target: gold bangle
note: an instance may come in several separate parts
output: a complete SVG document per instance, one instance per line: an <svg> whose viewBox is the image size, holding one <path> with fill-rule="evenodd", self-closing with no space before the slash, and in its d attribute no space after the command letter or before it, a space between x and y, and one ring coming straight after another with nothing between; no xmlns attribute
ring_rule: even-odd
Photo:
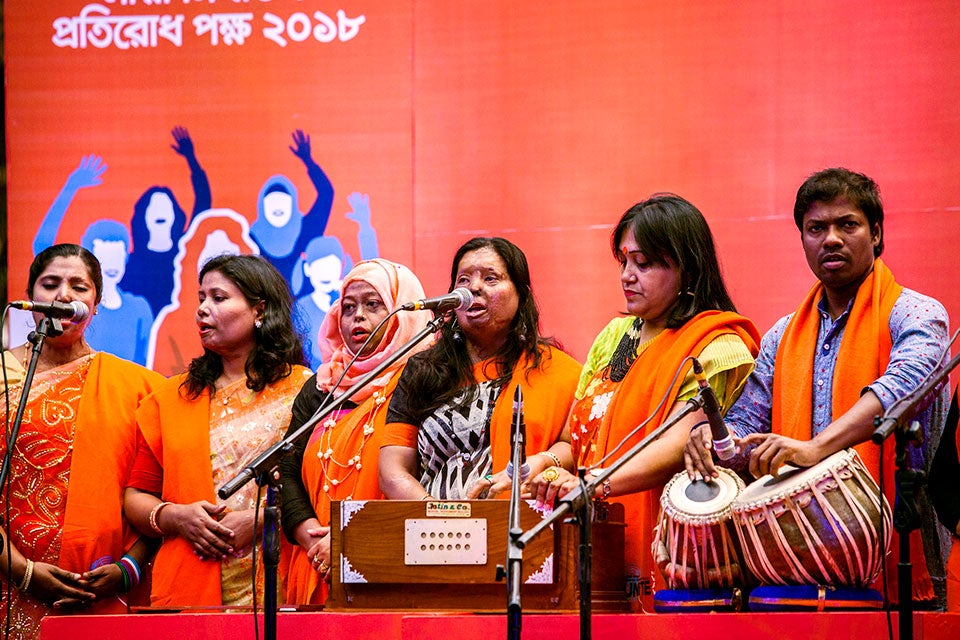
<svg viewBox="0 0 960 640"><path fill-rule="evenodd" d="M25 570L23 578L21 582L18 586L18 590L25 593L28 589L31 582L34 566L34 562L27 558Z"/></svg>
<svg viewBox="0 0 960 640"><path fill-rule="evenodd" d="M554 462L554 466L560 467L562 468L563 466L559 457L550 451L545 450L540 452L535 455L540 455L545 456L549 458Z"/></svg>
<svg viewBox="0 0 960 640"><path fill-rule="evenodd" d="M159 512L165 507L171 504L170 502L161 502L154 506L149 515L149 525L151 529L160 536L163 537L165 534L159 526L158 521Z"/></svg>

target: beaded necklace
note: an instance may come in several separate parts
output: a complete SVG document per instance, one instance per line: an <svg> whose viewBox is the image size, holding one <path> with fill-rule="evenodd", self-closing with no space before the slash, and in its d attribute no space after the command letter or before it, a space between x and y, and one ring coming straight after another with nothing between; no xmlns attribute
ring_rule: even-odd
<svg viewBox="0 0 960 640"><path fill-rule="evenodd" d="M350 494L344 500L351 500L353 492L359 479L359 473L362 467L361 458L364 447L375 431L373 425L377 414L386 401L386 395L380 390L373 392L373 407L366 419L353 426L350 434L335 434L338 421L332 417L324 422L319 436L318 457L324 480L323 490L331 500L335 499L330 492L332 487L336 487L342 484L353 474L354 478ZM362 436L355 452L345 462L334 457L333 442L334 435L349 436L358 429L362 429ZM334 473L343 477L332 477Z"/></svg>
<svg viewBox="0 0 960 640"><path fill-rule="evenodd" d="M636 318L618 343L611 357L609 371L609 378L616 383L623 380L637 356L643 322L642 318Z"/></svg>

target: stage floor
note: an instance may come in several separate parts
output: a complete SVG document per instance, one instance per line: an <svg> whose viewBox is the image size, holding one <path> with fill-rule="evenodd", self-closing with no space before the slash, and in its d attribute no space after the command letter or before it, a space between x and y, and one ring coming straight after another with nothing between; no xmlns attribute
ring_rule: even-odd
<svg viewBox="0 0 960 640"><path fill-rule="evenodd" d="M892 636L888 634L887 615L877 612L761 613L652 614L596 614L592 620L592 637L602 640L626 638L664 640L702 640L706 638L752 640L824 639L841 640L879 640L890 637L898 639L897 614L891 613ZM413 612L366 613L315 612L282 612L278 615L277 637L285 639L362 640L497 640L506 638L506 617L502 614L469 614ZM248 613L203 613L145 614L122 616L66 616L45 618L40 640L120 639L125 640L206 640L216 638L231 640L254 640L253 616ZM526 614L522 621L522 638L529 640L574 640L580 637L578 615ZM914 639L919 640L944 640L960 638L960 614L917 612L914 616Z"/></svg>

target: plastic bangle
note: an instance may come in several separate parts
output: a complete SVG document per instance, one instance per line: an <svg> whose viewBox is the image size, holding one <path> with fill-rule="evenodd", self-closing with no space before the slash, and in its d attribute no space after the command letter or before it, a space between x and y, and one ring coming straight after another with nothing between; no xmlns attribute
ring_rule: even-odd
<svg viewBox="0 0 960 640"><path fill-rule="evenodd" d="M521 480L526 481L530 473L530 467L529 463L525 461L521 466ZM506 468L506 473L511 480L513 477L513 465L512 461L508 461Z"/></svg>
<svg viewBox="0 0 960 640"><path fill-rule="evenodd" d="M172 503L168 502L161 502L154 506L149 515L149 524L151 529L160 536L164 536L164 533L159 526L158 521L159 512L165 507Z"/></svg>
<svg viewBox="0 0 960 640"><path fill-rule="evenodd" d="M555 454L550 451L546 450L539 452L535 455L540 455L545 456L549 458L553 461L555 466L563 468L560 458Z"/></svg>
<svg viewBox="0 0 960 640"><path fill-rule="evenodd" d="M113 563L120 569L123 583L122 587L119 591L122 593L128 592L131 587L131 581L126 567L120 561Z"/></svg>
<svg viewBox="0 0 960 640"><path fill-rule="evenodd" d="M131 588L135 587L139 584L141 577L140 567L135 558L126 553L119 562L126 570L130 578Z"/></svg>

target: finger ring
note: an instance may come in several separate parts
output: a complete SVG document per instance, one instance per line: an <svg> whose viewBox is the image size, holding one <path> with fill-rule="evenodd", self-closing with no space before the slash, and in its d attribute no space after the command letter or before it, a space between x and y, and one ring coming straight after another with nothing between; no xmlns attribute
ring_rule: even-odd
<svg viewBox="0 0 960 640"><path fill-rule="evenodd" d="M484 476L484 479L489 482L491 486L496 483L494 483L493 475L492 474L488 474Z"/></svg>
<svg viewBox="0 0 960 640"><path fill-rule="evenodd" d="M558 467L552 466L544 470L541 475L548 482L552 482L558 479L560 475Z"/></svg>
<svg viewBox="0 0 960 640"><path fill-rule="evenodd" d="M321 574L325 573L329 570L330 566L327 566L325 562L321 562L319 565L318 570Z"/></svg>

